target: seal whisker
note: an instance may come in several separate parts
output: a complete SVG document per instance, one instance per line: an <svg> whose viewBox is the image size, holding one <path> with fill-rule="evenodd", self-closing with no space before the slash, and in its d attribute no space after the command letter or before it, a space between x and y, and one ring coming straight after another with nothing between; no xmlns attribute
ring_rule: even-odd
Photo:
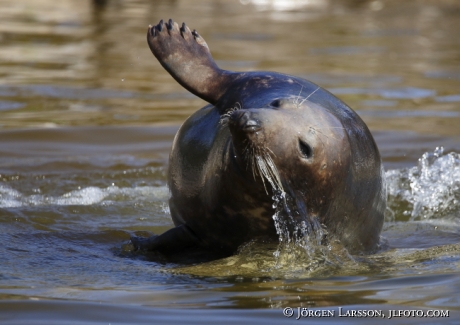
<svg viewBox="0 0 460 325"><path fill-rule="evenodd" d="M316 129L340 129L345 130L345 128L343 127L320 127Z"/></svg>
<svg viewBox="0 0 460 325"><path fill-rule="evenodd" d="M243 157L246 162L246 169L250 168L249 167L249 159L251 155L250 151L251 147L251 145L246 138L245 140L244 138L243 143L244 147L242 151Z"/></svg>
<svg viewBox="0 0 460 325"><path fill-rule="evenodd" d="M309 98L317 91L321 88L318 86L317 88L304 99L300 102L299 106L301 105Z"/></svg>
<svg viewBox="0 0 460 325"><path fill-rule="evenodd" d="M256 164L256 160L255 149L252 145L251 159L251 163L252 163L251 167L253 175L254 180L256 180L257 173Z"/></svg>
<svg viewBox="0 0 460 325"><path fill-rule="evenodd" d="M330 138L325 134L314 127L310 126L309 129L309 133L313 134L317 134L315 133L317 132L328 139ZM325 145L325 144L321 138L322 137L317 137L317 138L321 143L324 149ZM334 139L338 140L337 138L333 137Z"/></svg>
<svg viewBox="0 0 460 325"><path fill-rule="evenodd" d="M264 148L267 150L274 156L277 157L275 153L269 148Z"/></svg>
<svg viewBox="0 0 460 325"><path fill-rule="evenodd" d="M265 164L263 160L263 156L258 155L254 158L256 158L257 166L259 170L259 174L261 177L265 192L268 196L268 193L265 182L264 177L265 175L266 177L266 168Z"/></svg>
<svg viewBox="0 0 460 325"><path fill-rule="evenodd" d="M254 179L257 179L257 176L260 176L265 191L268 196L268 191L267 186L265 181L267 180L270 184L274 192L280 191L278 192L284 193L284 191L279 173L277 168L270 154L270 153L274 155L273 151L269 148L265 147L258 147L252 143L249 143L245 138L244 143L245 145L243 150L244 158L246 162L247 170L250 166Z"/></svg>
<svg viewBox="0 0 460 325"><path fill-rule="evenodd" d="M228 125L228 121L233 112L238 111L236 110L241 110L242 108L241 104L238 102L236 102L234 106L230 108L225 110L225 113L222 114L220 119L218 123L225 127L226 126Z"/></svg>
<svg viewBox="0 0 460 325"><path fill-rule="evenodd" d="M268 193L265 183L265 178L270 184L274 192L279 191L284 194L284 191L279 173L273 160L268 151L272 151L268 148L263 147L255 153L256 166L263 183L266 193Z"/></svg>
<svg viewBox="0 0 460 325"><path fill-rule="evenodd" d="M329 136L326 134L320 131L321 130L313 127L309 127L310 132L315 133L317 132L323 136L329 139ZM332 138L338 140L340 139L336 137L331 135ZM343 129L345 128L340 128Z"/></svg>
<svg viewBox="0 0 460 325"><path fill-rule="evenodd" d="M255 179L256 181L256 176L257 172L256 167L256 161L254 151L253 154L251 158L252 166L251 166L253 174L254 181Z"/></svg>
<svg viewBox="0 0 460 325"><path fill-rule="evenodd" d="M301 84L301 88L298 95L295 97L294 98L293 103L297 109L300 107L301 103L299 103L301 96L302 91L304 86L302 85Z"/></svg>
<svg viewBox="0 0 460 325"><path fill-rule="evenodd" d="M303 85L302 85L298 95L294 97L293 102L294 105L298 110L300 106L317 91L321 88L319 86L306 97L301 100L300 99L302 98L301 95L303 89Z"/></svg>

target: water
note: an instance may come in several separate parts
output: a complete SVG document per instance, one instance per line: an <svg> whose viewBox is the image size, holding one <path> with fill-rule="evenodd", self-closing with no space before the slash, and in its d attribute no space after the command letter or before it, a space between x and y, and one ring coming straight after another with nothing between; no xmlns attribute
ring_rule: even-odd
<svg viewBox="0 0 460 325"><path fill-rule="evenodd" d="M368 318L338 317L339 307L349 310L381 310L389 316L390 310L450 311L450 318L410 317L372 318L383 323L458 323L460 303L460 223L460 161L460 45L458 37L460 5L449 0L389 2L379 1L232 1L101 1L1 0L0 5L0 258L0 323L10 324L183 323L266 323L295 322L297 307L333 311L337 317L300 318L309 322L368 322ZM205 103L186 92L161 68L149 51L145 39L146 27L162 18L183 21L203 35L222 68L238 70L272 70L308 78L335 93L357 111L372 130L383 158L390 193L380 252L367 256L352 256L336 245L310 251L308 257L294 247L280 258L273 255L277 247L248 244L236 256L197 265L168 263L130 252L129 235L160 233L172 227L167 201L166 173L171 142L181 122ZM282 314L285 307L292 307L295 314L289 320Z"/></svg>

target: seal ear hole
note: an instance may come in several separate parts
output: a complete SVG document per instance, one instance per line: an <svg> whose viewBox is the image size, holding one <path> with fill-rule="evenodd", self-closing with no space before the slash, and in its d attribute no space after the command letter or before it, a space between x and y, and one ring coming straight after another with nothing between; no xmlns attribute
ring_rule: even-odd
<svg viewBox="0 0 460 325"><path fill-rule="evenodd" d="M302 155L306 158L311 158L313 154L313 150L312 150L311 146L299 139L299 149Z"/></svg>
<svg viewBox="0 0 460 325"><path fill-rule="evenodd" d="M277 99L273 100L270 104L270 106L278 108L279 106L280 108L281 102L279 99Z"/></svg>

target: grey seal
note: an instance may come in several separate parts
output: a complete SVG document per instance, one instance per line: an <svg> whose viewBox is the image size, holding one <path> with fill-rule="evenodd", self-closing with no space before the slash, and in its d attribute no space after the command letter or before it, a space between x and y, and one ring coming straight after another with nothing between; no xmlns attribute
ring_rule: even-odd
<svg viewBox="0 0 460 325"><path fill-rule="evenodd" d="M358 115L342 101L318 85L298 77L272 72L233 72L220 69L215 62L205 41L197 32L170 20L148 28L147 42L153 54L174 79L189 91L210 103L190 116L179 129L173 143L169 161L168 184L171 194L169 205L175 227L158 236L146 238L132 237L131 241L136 248L169 255L193 247L204 249L223 257L234 254L241 245L255 239L277 241L279 236L273 217L275 213L274 196L284 195L291 209L289 213L296 221L315 220L327 229L327 240L339 240L351 253L368 253L377 250L386 206L386 191L380 154L371 133Z"/></svg>

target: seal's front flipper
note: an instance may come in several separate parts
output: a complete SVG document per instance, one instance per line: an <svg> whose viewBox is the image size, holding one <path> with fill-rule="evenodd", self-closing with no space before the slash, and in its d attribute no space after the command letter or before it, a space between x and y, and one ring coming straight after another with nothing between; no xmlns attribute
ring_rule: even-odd
<svg viewBox="0 0 460 325"><path fill-rule="evenodd" d="M160 235L154 235L148 238L136 237L131 237L131 241L133 245L136 250L157 251L157 252L170 254L179 253L183 250L190 247L199 245L199 240L186 225L181 225L167 231Z"/></svg>
<svg viewBox="0 0 460 325"><path fill-rule="evenodd" d="M143 237L131 236L130 240L133 245L135 250L143 250L150 251L155 249L155 239L159 237L158 235L154 235L150 237L147 237L149 238Z"/></svg>
<svg viewBox="0 0 460 325"><path fill-rule="evenodd" d="M228 88L239 74L223 70L218 67L212 57L208 47L204 40L195 30L191 31L184 23L181 27L176 23L171 20L165 23L161 20L156 26L149 26L147 37L148 44L152 52L166 70L185 88L196 95L214 105L220 97Z"/></svg>

